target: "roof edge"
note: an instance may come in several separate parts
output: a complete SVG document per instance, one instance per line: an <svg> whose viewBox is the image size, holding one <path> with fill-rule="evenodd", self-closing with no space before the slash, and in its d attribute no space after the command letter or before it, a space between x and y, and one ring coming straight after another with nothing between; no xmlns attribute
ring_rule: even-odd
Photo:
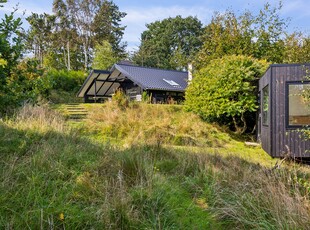
<svg viewBox="0 0 310 230"><path fill-rule="evenodd" d="M188 71L174 70L165 69L161 68L152 67L142 66L135 65L121 64L116 64L114 65L124 66L128 66L141 68L150 69L157 70L161 70L175 72L188 73Z"/></svg>
<svg viewBox="0 0 310 230"><path fill-rule="evenodd" d="M91 70L91 71L88 76L84 81L83 85L80 88L76 95L76 97L82 98L84 96L79 96L79 95L84 88L85 86L88 82L92 75L92 74L96 73L94 74L110 74L111 72L107 70L104 70L95 69Z"/></svg>
<svg viewBox="0 0 310 230"><path fill-rule="evenodd" d="M113 66L113 70L112 72L116 69L122 73L122 74L133 82L135 83L144 90L147 88L140 82L132 78L132 76L118 64L116 64ZM125 65L128 66L130 65Z"/></svg>
<svg viewBox="0 0 310 230"><path fill-rule="evenodd" d="M79 95L84 87L87 83L89 79L93 73L94 70L92 70L84 81L83 85L82 85L76 95L76 97L81 97Z"/></svg>
<svg viewBox="0 0 310 230"><path fill-rule="evenodd" d="M107 74L112 72L108 70L107 70L93 69L92 72L94 73L98 73Z"/></svg>
<svg viewBox="0 0 310 230"><path fill-rule="evenodd" d="M285 63L287 64L283 63L281 64L272 64L268 67L280 67L295 66L310 66L310 63Z"/></svg>

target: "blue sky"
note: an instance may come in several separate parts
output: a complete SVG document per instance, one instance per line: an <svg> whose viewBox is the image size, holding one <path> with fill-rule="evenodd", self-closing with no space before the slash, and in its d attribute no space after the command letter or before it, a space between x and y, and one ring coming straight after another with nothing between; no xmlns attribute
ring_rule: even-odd
<svg viewBox="0 0 310 230"><path fill-rule="evenodd" d="M120 10L126 12L127 14L122 23L127 26L123 40L128 42L128 50L135 50L139 46L141 33L146 29L145 24L149 23L169 17L180 15L184 17L189 16L196 16L201 20L203 24L208 24L212 16L215 11L222 12L229 8L234 10L236 12L241 12L247 9L253 12L257 12L268 1L264 0L179 0L147 0L143 1L139 0L114 0L115 4L119 6ZM281 17L290 19L289 31L298 30L310 34L310 12L309 8L310 4L310 0L282 0L283 6L281 13ZM19 3L19 11L17 12L20 16L25 11L25 17L33 12L40 13L51 13L53 0L8 0L4 7L0 9L0 17L2 18L3 14L11 11L14 6ZM268 2L272 5L276 5L280 2L277 0L269 0ZM24 27L27 27L26 22Z"/></svg>

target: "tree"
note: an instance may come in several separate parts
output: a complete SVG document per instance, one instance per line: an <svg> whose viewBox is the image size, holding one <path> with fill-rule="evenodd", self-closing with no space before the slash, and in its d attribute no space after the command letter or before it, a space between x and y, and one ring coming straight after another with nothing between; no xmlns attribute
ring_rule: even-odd
<svg viewBox="0 0 310 230"><path fill-rule="evenodd" d="M124 12L120 12L117 6L112 1L104 0L54 0L53 5L53 11L56 16L56 28L54 34L56 42L53 51L48 56L48 62L54 65L60 62L53 59L57 58L69 69L78 69L77 66L81 66L82 62L85 70L89 68L92 61L94 48L95 44L99 43L103 40L107 40L112 46L114 51L119 55L124 55L126 44L120 42L121 41L125 27L120 26L121 19L126 15ZM58 48L55 47L58 43Z"/></svg>
<svg viewBox="0 0 310 230"><path fill-rule="evenodd" d="M113 50L111 44L107 41L103 40L102 45L98 44L95 47L94 58L92 66L93 69L100 69L107 70L111 68L113 64L114 64L121 59L118 57L117 56Z"/></svg>
<svg viewBox="0 0 310 230"><path fill-rule="evenodd" d="M36 100L39 95L43 93L48 86L48 82L42 77L43 73L43 69L39 68L37 60L28 59L26 60L22 60L22 55L24 51L24 32L22 28L22 23L21 18L14 18L14 11L8 15L6 14L0 25L0 82L0 112L3 113L19 105L24 101L32 100Z"/></svg>
<svg viewBox="0 0 310 230"><path fill-rule="evenodd" d="M216 12L212 18L211 23L206 26L204 33L202 36L203 45L196 57L196 67L204 66L207 63L213 59L221 58L226 55L249 55L253 54L254 44L252 40L254 36L254 29L252 28L253 22L253 17L250 12L246 12L239 16L240 17L236 16L234 12L228 10L223 14L221 14Z"/></svg>
<svg viewBox="0 0 310 230"><path fill-rule="evenodd" d="M309 63L310 61L310 37L305 36L303 33L299 32L294 32L294 33L287 35L287 36L284 42L285 46L284 52L284 58L283 58L285 63Z"/></svg>
<svg viewBox="0 0 310 230"><path fill-rule="evenodd" d="M213 17L210 24L206 26L206 28L202 37L203 44L201 49L195 59L196 67L204 66L205 64L213 59L220 58L226 55L233 55L231 54L252 56L258 59L265 59L273 63L282 63L283 59L284 43L283 39L285 34L285 30L287 26L287 21L281 18L279 13L282 7L281 3L278 7L271 7L269 3L267 3L257 16L247 11L238 16L233 11L226 11L224 14L216 13Z"/></svg>
<svg viewBox="0 0 310 230"><path fill-rule="evenodd" d="M256 40L255 43L254 58L265 59L273 63L283 63L283 57L284 45L283 38L285 34L285 30L287 27L288 22L287 19L282 19L279 15L282 8L282 3L280 2L278 7L273 7L268 3L264 4L264 9L260 11L259 15L255 17L254 23L255 23L254 27L256 32L254 39Z"/></svg>
<svg viewBox="0 0 310 230"><path fill-rule="evenodd" d="M199 37L202 33L202 23L195 17L182 18L180 15L174 18L168 18L161 21L156 21L147 25L146 24L147 30L142 33L141 38L141 44L138 51L134 55L133 59L138 65L170 69L184 69L187 67L187 63L191 61L192 57L196 54L202 44Z"/></svg>
<svg viewBox="0 0 310 230"><path fill-rule="evenodd" d="M43 66L43 62L44 56L48 51L48 50L51 46L52 39L52 35L55 25L55 16L46 14L46 13L42 14L32 13L32 15L26 18L26 19L30 25L30 28L27 34L27 38L28 48L29 49L34 53L35 57L36 58L40 61L40 65Z"/></svg>
<svg viewBox="0 0 310 230"><path fill-rule="evenodd" d="M127 44L121 42L126 26L121 26L121 19L125 17L127 13L119 11L118 6L111 1L105 0L101 5L94 19L93 28L95 38L95 42L100 43L98 44L104 45L104 40L111 44L113 50L118 57L124 58L126 55L125 49Z"/></svg>
<svg viewBox="0 0 310 230"><path fill-rule="evenodd" d="M21 26L22 24L21 18L14 19L14 12L8 15L6 13L0 24L0 54L2 61L2 65L0 68L0 88L3 93L6 87L7 82L7 78L11 76L12 71L17 65L19 60L22 56L23 48L24 48L23 43L23 30ZM5 96L5 93L2 95Z"/></svg>
<svg viewBox="0 0 310 230"><path fill-rule="evenodd" d="M229 55L222 58L211 60L209 64L200 69L195 75L186 92L185 99L186 97L185 103L186 109L194 112L198 114L204 119L211 121L223 120L228 125L233 124L235 131L239 133L243 133L249 128L253 128L254 124L249 123L253 118L258 107L257 96L257 85L259 77L262 75L267 68L268 64L266 61L260 61L251 57L243 56Z"/></svg>
<svg viewBox="0 0 310 230"><path fill-rule="evenodd" d="M62 66L66 66L67 70L71 69L71 49L72 44L74 44L78 42L76 38L79 36L72 36L77 34L71 25L72 20L69 16L67 6L62 0L54 0L53 5L53 12L56 17L56 21L54 34L58 42L60 42L60 47L55 46L54 51L50 52L47 60L48 64L54 66L58 69L62 68L56 67L58 63L62 63Z"/></svg>

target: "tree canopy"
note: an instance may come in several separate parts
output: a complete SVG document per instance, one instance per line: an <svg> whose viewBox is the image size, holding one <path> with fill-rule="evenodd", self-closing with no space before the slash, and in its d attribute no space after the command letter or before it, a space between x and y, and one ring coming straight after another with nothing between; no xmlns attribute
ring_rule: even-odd
<svg viewBox="0 0 310 230"><path fill-rule="evenodd" d="M111 68L113 64L114 64L119 61L119 57L116 56L115 52L113 52L113 49L111 45L108 41L104 40L102 43L102 46L101 44L97 44L95 47L93 65L92 63L92 68L95 69L100 69L107 70Z"/></svg>
<svg viewBox="0 0 310 230"><path fill-rule="evenodd" d="M161 21L156 21L146 25L147 30L142 33L141 38L141 44L138 51L134 55L133 60L138 64L144 66L155 67L169 69L183 69L187 67L187 63L192 59L201 46L202 43L199 36L202 34L202 23L197 18L192 16L184 18L178 16L174 18L168 18Z"/></svg>
<svg viewBox="0 0 310 230"><path fill-rule="evenodd" d="M220 13L215 13L210 24L207 25L202 36L203 45L195 59L197 67L203 66L211 60L222 57L226 55L242 55L251 56L260 59L265 59L273 63L283 63L284 40L287 24L287 20L280 17L281 4L277 7L271 7L271 5L267 3L258 15L254 15L250 12L246 11L237 16L233 11L229 10L222 14Z"/></svg>
<svg viewBox="0 0 310 230"><path fill-rule="evenodd" d="M53 5L53 15L45 14L39 14L34 13L26 19L30 23L30 28L27 34L27 42L29 51L34 53L36 58L40 60L40 63L54 68L61 69L65 68L69 70L72 69L76 70L83 69L87 70L91 65L93 57L93 52L96 44L100 44L104 40L109 41L116 56L123 57L126 55L126 43L122 43L121 40L124 33L125 27L120 24L121 20L125 17L126 13L119 11L118 6L111 1L107 0L54 0Z"/></svg>

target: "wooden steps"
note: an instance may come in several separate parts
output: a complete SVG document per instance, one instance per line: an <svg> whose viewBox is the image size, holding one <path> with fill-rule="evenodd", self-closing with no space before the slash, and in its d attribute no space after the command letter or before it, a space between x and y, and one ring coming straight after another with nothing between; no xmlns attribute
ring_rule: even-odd
<svg viewBox="0 0 310 230"><path fill-rule="evenodd" d="M69 121L80 122L84 120L87 116L87 111L83 105L84 104L73 103L69 103L71 104L66 104L63 109L63 111L66 117Z"/></svg>

